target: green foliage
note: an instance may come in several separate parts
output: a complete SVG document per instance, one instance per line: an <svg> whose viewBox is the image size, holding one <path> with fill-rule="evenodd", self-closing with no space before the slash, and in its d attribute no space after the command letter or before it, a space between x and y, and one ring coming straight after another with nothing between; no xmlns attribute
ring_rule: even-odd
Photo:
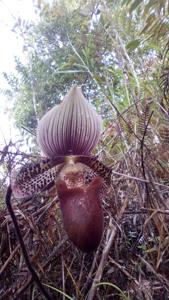
<svg viewBox="0 0 169 300"><path fill-rule="evenodd" d="M46 284L43 285L49 288L62 295L67 299L72 300L74 299L62 291L50 285Z"/></svg>
<svg viewBox="0 0 169 300"><path fill-rule="evenodd" d="M133 50L137 48L140 44L141 40L140 42L140 39L136 39L131 41L126 45L126 49L129 50Z"/></svg>
<svg viewBox="0 0 169 300"><path fill-rule="evenodd" d="M140 15L142 20L142 24L140 33L144 38L146 35L146 40L151 38L167 42L168 38L169 22L168 18L169 10L169 2L165 0L150 0L146 1L140 0L130 0L128 1L124 1L123 5L128 5L129 9L129 12L134 14L139 12Z"/></svg>
<svg viewBox="0 0 169 300"><path fill-rule="evenodd" d="M167 25L166 18L167 8L165 1L142 1L138 0L118 1L108 1L103 5L96 1L63 1L54 1L50 4L40 0L40 20L38 24L26 24L20 21L15 30L22 33L26 63L16 58L16 71L12 74L4 74L10 88L4 92L12 104L12 111L18 127L24 127L35 129L38 121L47 110L56 105L74 82L82 86L84 93L96 107L98 111L104 118L113 119L112 108L115 114L124 110L134 102L136 98L155 97L158 91L160 71L162 60L162 45L158 43L157 38L165 44L167 34L165 30L160 37L157 33L158 24L157 17L160 13L160 24Z"/></svg>
<svg viewBox="0 0 169 300"><path fill-rule="evenodd" d="M120 295L120 299L126 300L130 300L130 298L126 296L122 290L117 286L109 282L99 282L101 283L97 284L98 288L100 286L109 286L113 288L118 291Z"/></svg>

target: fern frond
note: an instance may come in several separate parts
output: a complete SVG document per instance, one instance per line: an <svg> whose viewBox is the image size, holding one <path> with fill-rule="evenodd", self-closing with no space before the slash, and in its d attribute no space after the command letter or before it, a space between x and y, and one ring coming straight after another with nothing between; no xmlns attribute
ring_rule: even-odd
<svg viewBox="0 0 169 300"><path fill-rule="evenodd" d="M150 106L147 104L145 104L142 108L140 115L138 116L137 127L136 125L137 130L137 134L141 140L143 136L145 136L145 140L147 143L149 139L150 141L151 135L151 130L149 125L149 121L151 114Z"/></svg>
<svg viewBox="0 0 169 300"><path fill-rule="evenodd" d="M169 144L169 122L165 121L167 122L162 122L164 123L160 124L159 129L159 135L160 139L163 144Z"/></svg>

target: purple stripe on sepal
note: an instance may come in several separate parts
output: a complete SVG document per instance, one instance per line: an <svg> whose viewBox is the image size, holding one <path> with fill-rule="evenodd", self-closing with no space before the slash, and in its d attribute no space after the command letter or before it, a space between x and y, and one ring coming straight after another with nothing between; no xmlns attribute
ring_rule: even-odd
<svg viewBox="0 0 169 300"><path fill-rule="evenodd" d="M100 117L93 108L87 101L83 95L80 88L76 86L73 86L64 98L61 104L56 106L44 115L40 121L38 125L37 134L37 139L41 149L44 154L48 157L54 159L58 155L86 155L90 154L98 142L100 137L102 121Z"/></svg>

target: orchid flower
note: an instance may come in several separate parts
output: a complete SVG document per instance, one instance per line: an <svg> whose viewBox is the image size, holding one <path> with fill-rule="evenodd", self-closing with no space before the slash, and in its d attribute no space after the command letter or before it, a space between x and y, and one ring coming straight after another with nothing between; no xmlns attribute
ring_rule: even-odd
<svg viewBox="0 0 169 300"><path fill-rule="evenodd" d="M57 192L60 202L64 226L67 233L71 241L80 249L85 252L96 250L101 240L103 229L103 217L101 199L101 190L104 184L110 184L111 170L95 158L91 153L97 144L101 134L102 122L101 118L87 101L83 95L80 88L74 85L66 95L61 103L54 107L43 116L38 125L37 132L37 140L41 150L46 159L39 162L26 165L22 167L16 175L11 178L11 187L15 198L20 199L24 199L29 198L41 191L46 190L52 186L56 186Z"/></svg>

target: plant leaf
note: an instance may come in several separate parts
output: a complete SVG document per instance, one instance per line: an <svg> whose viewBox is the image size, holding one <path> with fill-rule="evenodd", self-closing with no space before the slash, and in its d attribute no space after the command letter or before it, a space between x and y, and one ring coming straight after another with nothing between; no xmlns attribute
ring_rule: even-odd
<svg viewBox="0 0 169 300"><path fill-rule="evenodd" d="M131 41L126 45L126 49L129 50L134 50L135 49L140 45L141 41L140 39L136 39Z"/></svg>
<svg viewBox="0 0 169 300"><path fill-rule="evenodd" d="M131 5L129 12L131 13L144 1L142 0L135 0Z"/></svg>

